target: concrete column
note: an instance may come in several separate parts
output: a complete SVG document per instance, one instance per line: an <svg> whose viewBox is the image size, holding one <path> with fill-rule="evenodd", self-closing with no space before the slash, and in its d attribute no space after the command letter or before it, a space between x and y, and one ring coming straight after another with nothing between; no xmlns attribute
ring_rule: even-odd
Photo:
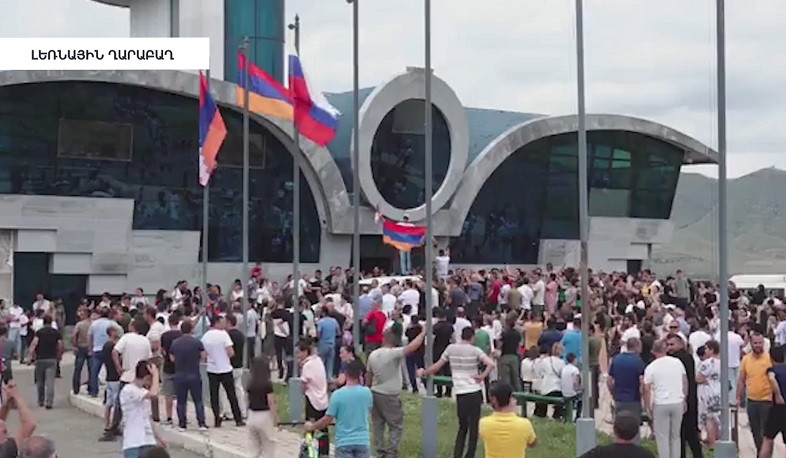
<svg viewBox="0 0 786 458"><path fill-rule="evenodd" d="M0 299L5 299L8 306L13 300L13 247L14 231L10 230L0 230Z"/></svg>

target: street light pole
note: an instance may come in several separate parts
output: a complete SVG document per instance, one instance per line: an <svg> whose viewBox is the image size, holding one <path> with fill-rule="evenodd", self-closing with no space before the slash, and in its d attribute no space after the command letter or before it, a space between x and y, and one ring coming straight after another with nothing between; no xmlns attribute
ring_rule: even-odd
<svg viewBox="0 0 786 458"><path fill-rule="evenodd" d="M424 21L425 25L424 38L425 75L424 79L425 91L425 120L424 124L425 144L425 165L424 170L425 178L424 188L426 217L425 221L426 231L424 247L425 261L424 267L426 284L425 291L426 342L425 361L425 367L429 367L433 362L433 329L432 322L433 298L432 293L433 279L432 214L433 174L432 168L433 142L432 115L432 75L431 52L431 0L424 0ZM438 409L437 399L433 395L433 377L429 376L427 380L426 395L421 401L422 416L421 420L422 454L423 458L437 458L437 443L438 431L437 427Z"/></svg>
<svg viewBox="0 0 786 458"><path fill-rule="evenodd" d="M731 458L736 456L736 447L730 436L729 384L729 360L728 341L729 319L728 286L727 216L727 176L726 111L725 50L725 0L716 0L716 19L717 87L718 147L718 259L720 309L721 389L721 422L720 426L721 440L716 443L715 452L715 458Z"/></svg>
<svg viewBox="0 0 786 458"><path fill-rule="evenodd" d="M288 381L290 400L290 421L295 422L300 420L303 409L301 404L302 383L298 377L299 369L297 362L293 360L297 350L298 340L300 336L300 314L299 310L300 284L299 262L300 254L300 152L299 131L293 120L293 141L294 145L293 158L293 220L292 233L293 265L292 276L293 286L292 290L293 318L293 330L290 331L292 336L292 373ZM295 51L299 55L300 50L300 21L299 16L295 15L294 22L288 25L288 29L294 32Z"/></svg>
<svg viewBox="0 0 786 458"><path fill-rule="evenodd" d="M360 292L360 202L361 193L359 179L359 11L358 0L346 0L352 4L353 12L353 120L353 143L352 147L353 161L353 216L352 263L354 273L353 278L353 341L356 348L360 348L360 321L361 321L359 304Z"/></svg>
<svg viewBox="0 0 786 458"><path fill-rule="evenodd" d="M576 16L577 99L578 135L578 176L579 198L580 262L581 310L581 352L582 356L581 377L583 389L582 398L582 412L576 422L576 456L580 456L594 447L596 442L595 423L589 414L591 388L588 362L589 358L589 338L590 308L591 298L589 288L588 247L589 216L588 207L588 169L586 119L584 62L583 11L583 0L576 0L575 12Z"/></svg>

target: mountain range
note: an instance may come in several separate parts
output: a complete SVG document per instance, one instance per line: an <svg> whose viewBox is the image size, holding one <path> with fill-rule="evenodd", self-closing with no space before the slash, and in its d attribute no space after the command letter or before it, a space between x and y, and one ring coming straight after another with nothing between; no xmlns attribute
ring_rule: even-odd
<svg viewBox="0 0 786 458"><path fill-rule="evenodd" d="M786 171L774 168L766 168L728 181L727 191L728 201L727 233L729 250L729 274L786 274ZM652 268L659 273L665 274L681 268L695 278L715 278L717 269L717 179L694 173L682 173L677 186L671 217L675 227L672 242L653 249Z"/></svg>

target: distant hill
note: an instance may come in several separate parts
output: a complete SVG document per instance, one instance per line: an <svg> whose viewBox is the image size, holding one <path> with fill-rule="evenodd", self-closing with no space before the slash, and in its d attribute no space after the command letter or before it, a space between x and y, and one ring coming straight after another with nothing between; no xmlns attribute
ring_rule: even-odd
<svg viewBox="0 0 786 458"><path fill-rule="evenodd" d="M731 275L738 273L786 273L786 171L773 168L768 168L728 181L728 216L729 270ZM660 273L666 273L681 268L696 278L711 278L715 276L717 259L717 179L694 173L683 173L680 177L671 216L675 226L675 232L671 243L656 248L653 253L653 268Z"/></svg>

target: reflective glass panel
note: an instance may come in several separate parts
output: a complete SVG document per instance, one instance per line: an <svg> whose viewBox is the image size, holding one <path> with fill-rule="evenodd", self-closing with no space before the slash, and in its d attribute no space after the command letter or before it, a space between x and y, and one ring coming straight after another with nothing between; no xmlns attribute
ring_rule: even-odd
<svg viewBox="0 0 786 458"><path fill-rule="evenodd" d="M576 133L570 133L539 139L517 150L497 168L482 187L470 209L460 237L451 240L452 256L456 263L483 264L516 263L521 264L537 263L539 243L543 239L579 239L578 210L578 191ZM669 143L637 133L621 131L590 131L588 135L588 157L589 214L595 216L669 219L684 150Z"/></svg>
<svg viewBox="0 0 786 458"><path fill-rule="evenodd" d="M399 104L384 117L374 136L371 154L371 166L373 178L380 193L385 200L396 208L406 209L418 207L424 203L425 151L424 120L424 100L410 99ZM433 142L432 168L433 172L433 192L437 191L446 176L450 159L450 135L446 120L435 105L432 112Z"/></svg>
<svg viewBox="0 0 786 458"><path fill-rule="evenodd" d="M0 193L122 198L135 200L133 228L142 229L202 231L202 188L198 185L197 100L141 87L91 82L56 82L0 87ZM250 261L292 262L292 186L293 164L291 154L270 132L252 120L250 127ZM211 177L209 207L209 260L214 261L240 261L242 257L242 116L227 108L220 108L229 132L218 156L219 167ZM318 262L321 230L313 195L301 174L301 262ZM88 139L80 137L96 129L130 131L131 142L122 135ZM65 134L72 146L69 154L58 154ZM86 129L78 126L96 126Z"/></svg>

